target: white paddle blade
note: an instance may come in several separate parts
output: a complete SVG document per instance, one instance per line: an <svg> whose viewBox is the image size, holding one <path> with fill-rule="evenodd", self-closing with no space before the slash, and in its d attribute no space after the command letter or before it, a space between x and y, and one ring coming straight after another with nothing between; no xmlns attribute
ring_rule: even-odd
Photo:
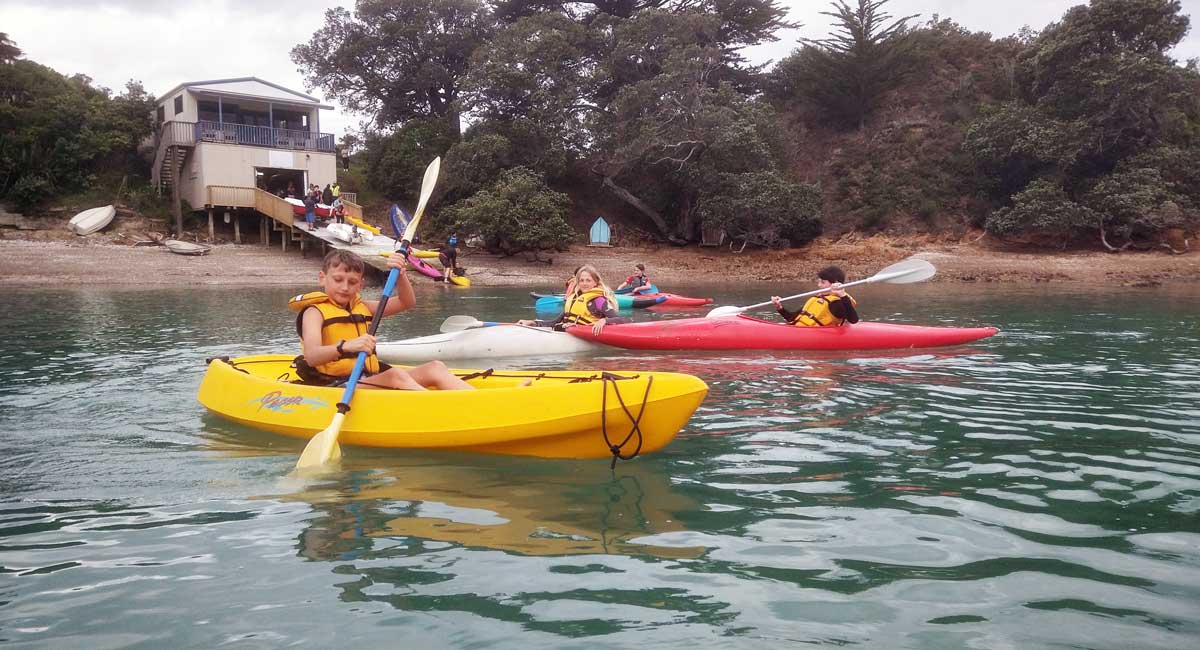
<svg viewBox="0 0 1200 650"><path fill-rule="evenodd" d="M711 311L706 314L705 318L715 318L733 316L741 314L745 308L737 306L721 306L711 310Z"/></svg>
<svg viewBox="0 0 1200 650"><path fill-rule="evenodd" d="M439 329L440 332L445 333L455 332L473 328L482 327L484 324L474 317L467 315L454 315L444 320Z"/></svg>
<svg viewBox="0 0 1200 650"><path fill-rule="evenodd" d="M920 282L933 277L936 273L936 268L928 261L916 258L910 258L887 267L875 274L873 280L896 284L900 284Z"/></svg>
<svg viewBox="0 0 1200 650"><path fill-rule="evenodd" d="M296 470L312 470L336 461L341 458L341 451L338 442L338 438L345 414L338 411L334 416L329 426L314 436L305 447L296 465Z"/></svg>
<svg viewBox="0 0 1200 650"><path fill-rule="evenodd" d="M440 157L436 157L428 166L424 174L418 205L410 221L403 234L402 241L411 241L424 212L426 206L435 188L440 170Z"/></svg>

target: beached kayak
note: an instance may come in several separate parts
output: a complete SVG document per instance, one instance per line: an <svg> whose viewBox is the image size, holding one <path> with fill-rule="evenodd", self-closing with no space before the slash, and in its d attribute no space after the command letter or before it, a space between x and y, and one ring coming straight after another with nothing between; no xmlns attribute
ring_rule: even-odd
<svg viewBox="0 0 1200 650"><path fill-rule="evenodd" d="M992 327L963 328L951 327L931 327L873 322L862 322L835 327L797 327L781 322L767 321L745 316L714 318L689 318L638 323L609 325L598 335L593 334L590 327L570 327L567 332L582 339L624 348L665 350L682 349L726 350L758 349L787 350L865 350L918 348L957 345L989 337L999 331Z"/></svg>
<svg viewBox="0 0 1200 650"><path fill-rule="evenodd" d="M380 359L391 364L405 364L420 363L431 360L473 359L553 355L571 355L609 348L603 345L583 340L565 333L546 328L511 325L498 325L489 327L481 327L397 341L380 342L377 346L377 353Z"/></svg>
<svg viewBox="0 0 1200 650"><path fill-rule="evenodd" d="M341 444L390 448L414 448L562 458L611 458L610 442L619 446L622 456L655 451L669 443L705 397L708 386L698 378L687 374L634 371L456 371L480 391L411 391L363 389L356 391L338 437ZM296 384L291 355L263 355L211 360L197 394L200 403L215 414L248 426L307 440L329 425L344 389ZM641 435L631 434L631 415L637 419ZM524 379L533 379L531 386L517 386Z"/></svg>
<svg viewBox="0 0 1200 650"><path fill-rule="evenodd" d="M660 296L645 298L633 295L617 294L616 298L619 310L624 309L646 308L664 303L667 298ZM530 296L535 298L535 308L541 312L562 312L565 301L562 294L555 295L530 292Z"/></svg>

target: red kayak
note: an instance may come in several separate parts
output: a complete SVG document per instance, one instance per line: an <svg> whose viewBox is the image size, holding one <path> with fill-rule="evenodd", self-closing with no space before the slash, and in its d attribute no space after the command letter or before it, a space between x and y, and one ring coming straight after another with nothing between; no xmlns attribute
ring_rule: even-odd
<svg viewBox="0 0 1200 650"><path fill-rule="evenodd" d="M664 297L667 299L659 303L665 306L701 306L713 303L713 298L697 298L668 293L641 293L635 295L639 298L645 298L654 299L660 297Z"/></svg>
<svg viewBox="0 0 1200 650"><path fill-rule="evenodd" d="M306 208L302 200L291 198L285 198L284 200L291 204L295 215L303 217L306 215ZM330 217L331 213L331 206L324 204L317 204L314 209L314 212L317 217L326 218Z"/></svg>
<svg viewBox="0 0 1200 650"><path fill-rule="evenodd" d="M622 348L665 350L687 349L718 350L767 349L774 350L868 350L918 348L957 345L989 337L997 333L998 329L991 327L966 328L918 326L872 322L863 322L834 327L798 327L776 321L767 321L741 315L715 318L692 318L609 325L598 335L593 334L590 327L573 326L566 331L579 338Z"/></svg>

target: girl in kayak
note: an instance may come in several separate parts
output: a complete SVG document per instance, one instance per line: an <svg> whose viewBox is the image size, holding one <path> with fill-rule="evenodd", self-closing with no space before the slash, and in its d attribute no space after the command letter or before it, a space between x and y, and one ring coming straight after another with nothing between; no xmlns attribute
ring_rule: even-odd
<svg viewBox="0 0 1200 650"><path fill-rule="evenodd" d="M577 266L565 284L564 296L571 294L574 288L577 276L580 270L584 266L580 265L582 266Z"/></svg>
<svg viewBox="0 0 1200 650"><path fill-rule="evenodd" d="M363 259L351 252L335 249L325 256L318 280L321 290L296 296L289 301L289 308L297 312L296 325L302 344L302 354L295 359L297 374L308 384L335 386L345 383L353 369L359 352L368 352L366 363L359 385L368 387L419 390L434 387L445 390L474 388L450 372L441 361L433 361L405 370L382 363L375 355L376 337L367 332L379 301L363 301L360 296L365 268ZM383 317L409 309L415 305L415 294L406 273L407 259L394 252L388 259L388 267L399 270L395 293L388 301Z"/></svg>
<svg viewBox="0 0 1200 650"><path fill-rule="evenodd" d="M553 320L535 320L527 319L518 321L518 325L549 327L562 330L571 325L591 325L593 334L599 334L607 323L617 323L618 306L612 290L605 284L596 269L589 265L583 265L577 271L574 278L574 284L565 296L563 314Z"/></svg>
<svg viewBox="0 0 1200 650"><path fill-rule="evenodd" d="M809 298L798 312L793 312L783 307L779 296L772 296L771 300L780 315L791 324L800 327L829 326L838 326L847 323L856 323L860 320L856 310L856 301L841 287L846 278L844 272L836 266L829 266L818 272L818 288L827 290L827 293Z"/></svg>
<svg viewBox="0 0 1200 650"><path fill-rule="evenodd" d="M642 263L637 263L634 270L634 274L628 277L615 291L620 293L629 288L629 293L637 294L642 293L648 290L652 284L645 272L645 265Z"/></svg>

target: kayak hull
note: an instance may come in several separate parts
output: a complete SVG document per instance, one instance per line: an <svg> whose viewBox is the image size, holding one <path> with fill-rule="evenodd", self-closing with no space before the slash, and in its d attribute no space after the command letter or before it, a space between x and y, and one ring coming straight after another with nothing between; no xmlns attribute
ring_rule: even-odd
<svg viewBox="0 0 1200 650"><path fill-rule="evenodd" d="M999 330L991 327L966 328L921 326L868 322L836 327L800 327L743 316L716 318L689 318L607 326L598 336L589 328L576 326L568 329L569 334L586 340L629 349L678 350L688 349L701 350L872 350L918 348L958 345L992 336Z"/></svg>
<svg viewBox="0 0 1200 650"><path fill-rule="evenodd" d="M416 270L422 274L433 279L438 280L444 279L442 272L424 260L414 255L411 249L407 256L408 263Z"/></svg>
<svg viewBox="0 0 1200 650"><path fill-rule="evenodd" d="M293 213L297 216L303 217L306 216L306 208L302 200L293 198L284 198L285 201L292 205ZM331 214L331 206L324 204L317 204L314 209L315 216L322 218L328 218Z"/></svg>
<svg viewBox="0 0 1200 650"><path fill-rule="evenodd" d="M340 444L397 449L424 449L561 458L609 458L612 454L604 436L619 444L632 428L623 406L640 419L641 453L656 451L669 443L708 393L706 383L693 376L679 373L617 372L615 381L607 381L599 370L541 372L498 371L487 376L468 379L477 391L410 391L363 389L356 391L339 433ZM211 361L199 388L198 399L210 412L244 425L305 440L329 426L344 389L296 385L291 355L261 355ZM621 449L624 456L633 453L637 435ZM518 387L522 379L534 379L531 386Z"/></svg>
<svg viewBox="0 0 1200 650"><path fill-rule="evenodd" d="M669 293L644 293L639 295L644 298L655 298L662 297L665 299L660 303L666 306L703 306L713 303L713 298L698 298Z"/></svg>
<svg viewBox="0 0 1200 650"><path fill-rule="evenodd" d="M607 348L603 345L591 342L548 328L529 327L510 325L488 326L397 341L382 342L377 345L377 353L380 359L389 364L405 364L420 363L435 359L446 360L581 354Z"/></svg>
<svg viewBox="0 0 1200 650"><path fill-rule="evenodd" d="M354 245L373 241L374 236L371 232L359 229L352 225L347 223L333 223L325 226L326 231L339 240Z"/></svg>
<svg viewBox="0 0 1200 650"><path fill-rule="evenodd" d="M83 211L77 214L67 223L74 233L81 236L89 235L104 228L113 220L116 211L114 205L108 205Z"/></svg>

